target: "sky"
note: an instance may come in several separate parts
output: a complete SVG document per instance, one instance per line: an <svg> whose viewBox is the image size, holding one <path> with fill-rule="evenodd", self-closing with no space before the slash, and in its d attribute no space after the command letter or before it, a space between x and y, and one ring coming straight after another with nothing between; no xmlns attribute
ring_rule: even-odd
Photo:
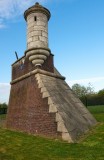
<svg viewBox="0 0 104 160"><path fill-rule="evenodd" d="M104 0L38 0L39 3L50 10L51 14L51 18L49 22L48 28L49 34L49 47L54 55L54 62L55 66L66 79L67 83L71 86L76 83L86 86L90 82L94 88L95 92L96 92L104 88ZM24 11L29 7L35 4L36 0L0 0L0 67L0 103L4 102L8 103L9 98L11 75L11 64L16 61L15 51L18 53L19 57L23 56L26 49L26 23L23 16Z"/></svg>

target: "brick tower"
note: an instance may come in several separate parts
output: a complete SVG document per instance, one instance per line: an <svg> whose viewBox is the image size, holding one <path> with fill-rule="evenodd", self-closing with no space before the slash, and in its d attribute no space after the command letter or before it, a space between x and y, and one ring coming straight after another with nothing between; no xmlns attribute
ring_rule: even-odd
<svg viewBox="0 0 104 160"><path fill-rule="evenodd" d="M56 138L61 138L70 142L75 142L78 138L81 135L87 131L96 124L96 120L93 117L77 97L72 91L65 81L65 79L57 70L54 66L53 61L53 56L50 49L48 47L48 21L50 18L50 14L49 10L45 8L38 3L37 3L25 11L24 16L27 23L27 49L24 56L12 64L12 76L10 98L6 124L7 128L25 132L33 134L51 137Z"/></svg>

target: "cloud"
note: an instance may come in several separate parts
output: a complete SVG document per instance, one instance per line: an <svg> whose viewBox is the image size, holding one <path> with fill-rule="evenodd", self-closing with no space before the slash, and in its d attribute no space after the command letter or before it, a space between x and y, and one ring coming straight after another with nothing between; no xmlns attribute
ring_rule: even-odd
<svg viewBox="0 0 104 160"><path fill-rule="evenodd" d="M83 79L68 81L71 83L75 83L73 84L78 83L88 83L91 82L89 83L94 82L99 82L103 80L104 80L104 77L95 77L93 78Z"/></svg>
<svg viewBox="0 0 104 160"><path fill-rule="evenodd" d="M6 27L4 23L3 25L3 20L4 19L0 18L0 29L3 28L5 28Z"/></svg>
<svg viewBox="0 0 104 160"><path fill-rule="evenodd" d="M0 0L0 28L4 28L5 26L5 20L9 20L14 18L22 14L23 14L24 11L29 7L33 5L34 5L37 0ZM47 1L48 0L38 0L38 2L43 3Z"/></svg>
<svg viewBox="0 0 104 160"><path fill-rule="evenodd" d="M35 0L21 0L23 1L19 0L1 0L0 3L0 17L3 18L7 18L8 19L16 16L21 14L24 10L25 9L31 5L34 1Z"/></svg>
<svg viewBox="0 0 104 160"><path fill-rule="evenodd" d="M15 18L23 14L24 11L29 7L35 4L37 1L41 4L52 2L54 1L52 0L0 0L0 20L2 19L2 22L0 21L0 29L2 28L6 28L5 21L6 20L10 20ZM56 2L60 3L60 1L63 1L64 3L64 0L56 0ZM69 0L69 2L73 2L77 0L75 0Z"/></svg>
<svg viewBox="0 0 104 160"><path fill-rule="evenodd" d="M0 83L0 87L6 87L11 85L8 83Z"/></svg>
<svg viewBox="0 0 104 160"><path fill-rule="evenodd" d="M0 83L0 103L4 103L4 102L8 103L10 90L10 84L8 83Z"/></svg>
<svg viewBox="0 0 104 160"><path fill-rule="evenodd" d="M1 23L0 24L0 29L5 28L6 28L6 25Z"/></svg>
<svg viewBox="0 0 104 160"><path fill-rule="evenodd" d="M71 86L74 84L78 83L79 84L87 86L89 82L90 83L94 86L96 92L97 91L98 91L104 88L104 76L100 77L94 77L85 79L71 80L67 80L68 84Z"/></svg>

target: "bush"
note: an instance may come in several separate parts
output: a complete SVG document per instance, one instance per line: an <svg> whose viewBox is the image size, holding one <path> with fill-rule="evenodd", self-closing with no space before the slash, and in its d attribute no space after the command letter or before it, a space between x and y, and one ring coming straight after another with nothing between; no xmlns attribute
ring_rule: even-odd
<svg viewBox="0 0 104 160"><path fill-rule="evenodd" d="M85 106L89 106L100 105L104 105L104 95L96 93L97 94L88 95L81 97L80 98L80 99L83 103Z"/></svg>
<svg viewBox="0 0 104 160"><path fill-rule="evenodd" d="M6 114L7 113L7 109L8 105L5 103L1 104L0 105L0 114Z"/></svg>

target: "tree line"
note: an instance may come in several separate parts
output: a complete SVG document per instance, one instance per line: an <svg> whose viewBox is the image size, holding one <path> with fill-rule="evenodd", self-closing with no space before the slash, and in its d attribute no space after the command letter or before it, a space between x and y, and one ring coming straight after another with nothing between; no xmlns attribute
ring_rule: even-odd
<svg viewBox="0 0 104 160"><path fill-rule="evenodd" d="M93 86L89 83L87 87L84 86L76 83L76 85L75 83L72 87L72 89L77 96L78 96L85 106L89 106L100 105L104 105L104 89L100 90L99 92L95 92ZM0 103L0 114L6 114L7 112L8 105L5 103Z"/></svg>
<svg viewBox="0 0 104 160"><path fill-rule="evenodd" d="M72 89L74 92L80 99L84 104L86 106L100 105L104 105L104 89L101 90L97 92L94 91L94 89L90 83L89 83L87 87L84 86L79 84L74 84L72 87Z"/></svg>
<svg viewBox="0 0 104 160"><path fill-rule="evenodd" d="M6 114L7 113L7 109L8 105L5 103L0 103L0 114Z"/></svg>

